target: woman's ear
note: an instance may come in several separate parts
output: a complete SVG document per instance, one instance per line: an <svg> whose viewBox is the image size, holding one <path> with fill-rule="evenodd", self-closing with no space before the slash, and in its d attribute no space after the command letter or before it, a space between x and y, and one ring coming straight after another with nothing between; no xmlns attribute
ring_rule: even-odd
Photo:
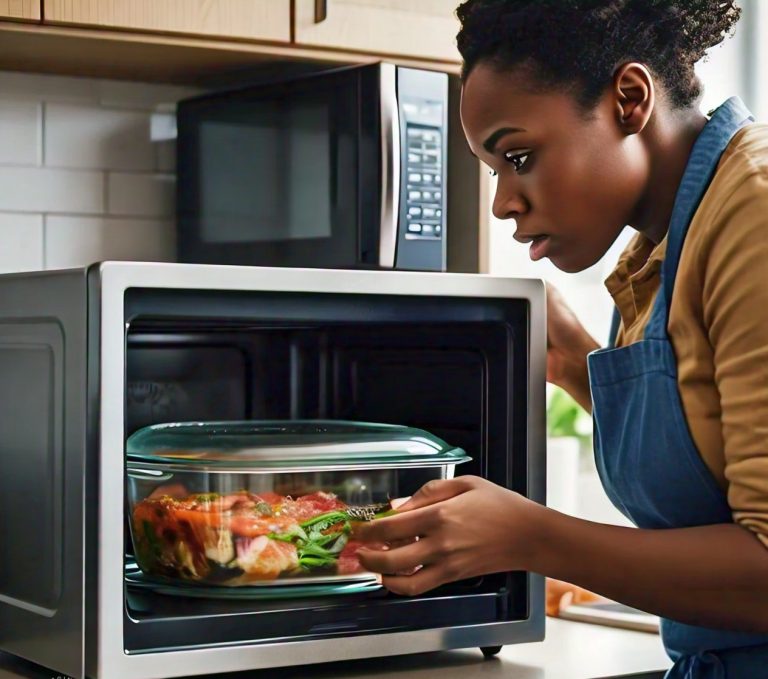
<svg viewBox="0 0 768 679"><path fill-rule="evenodd" d="M643 64L635 62L629 62L618 67L614 73L612 87L615 103L616 119L623 132L628 135L639 133L644 129L650 118L655 104L655 91L653 78L648 70Z"/></svg>

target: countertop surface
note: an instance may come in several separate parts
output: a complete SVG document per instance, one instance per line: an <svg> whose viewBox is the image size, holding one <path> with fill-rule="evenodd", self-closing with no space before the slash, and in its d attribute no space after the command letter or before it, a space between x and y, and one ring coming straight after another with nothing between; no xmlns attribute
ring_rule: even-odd
<svg viewBox="0 0 768 679"><path fill-rule="evenodd" d="M433 679L439 675L440 679L471 679L475 677L515 679L590 679L637 674L638 679L660 678L662 674L642 674L646 672L665 670L671 664L664 651L659 636L648 633L623 630L590 624L548 618L545 642L505 646L498 656L485 661L479 649L471 649L330 663L308 666L216 675L216 679L302 679L310 676L314 679L352 679L358 677L372 679ZM0 679L55 679L56 673L0 653Z"/></svg>

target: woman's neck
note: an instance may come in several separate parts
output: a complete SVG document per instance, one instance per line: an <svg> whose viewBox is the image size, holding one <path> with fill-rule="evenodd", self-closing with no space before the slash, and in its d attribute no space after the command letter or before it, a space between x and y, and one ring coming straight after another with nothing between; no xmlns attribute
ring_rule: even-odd
<svg viewBox="0 0 768 679"><path fill-rule="evenodd" d="M641 232L654 243L659 243L666 236L674 205L674 203L693 145L708 120L696 109L692 108L681 112L660 112L655 118L652 128L648 130L648 146L651 163L649 179L643 196L631 224L635 229Z"/></svg>

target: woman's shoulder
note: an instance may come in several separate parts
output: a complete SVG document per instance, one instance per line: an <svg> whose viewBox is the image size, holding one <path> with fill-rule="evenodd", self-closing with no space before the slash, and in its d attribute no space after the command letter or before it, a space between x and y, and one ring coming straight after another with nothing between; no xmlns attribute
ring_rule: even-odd
<svg viewBox="0 0 768 679"><path fill-rule="evenodd" d="M752 204L754 215L760 215L761 229L768 214L768 124L753 123L744 127L734 135L721 157L714 175L697 211L695 221L704 223L717 230L722 229L722 220L731 221L738 206L744 206L744 202ZM706 231L708 227L701 227Z"/></svg>
<svg viewBox="0 0 768 679"><path fill-rule="evenodd" d="M696 261L701 270L711 273L720 269L718 263L725 262L733 253L733 249L743 246L753 252L758 243L768 248L768 124L749 124L736 133L722 155L714 176L702 199L691 223L686 244L687 250L695 252ZM728 247L724 247L724 241L728 243Z"/></svg>
<svg viewBox="0 0 768 679"><path fill-rule="evenodd" d="M739 130L733 137L721 157L715 178L719 183L728 180L732 182L739 182L752 175L768 173L768 124L758 123L752 123Z"/></svg>

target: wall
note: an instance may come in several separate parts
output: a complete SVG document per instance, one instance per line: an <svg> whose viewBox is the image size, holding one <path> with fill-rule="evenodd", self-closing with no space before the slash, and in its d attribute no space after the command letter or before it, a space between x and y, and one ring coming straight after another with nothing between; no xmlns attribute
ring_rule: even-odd
<svg viewBox="0 0 768 679"><path fill-rule="evenodd" d="M175 147L172 141L151 141L150 122L167 122L175 101L196 92L187 88L79 78L0 72L0 272L74 267L106 259L173 260L175 248L173 220Z"/></svg>

